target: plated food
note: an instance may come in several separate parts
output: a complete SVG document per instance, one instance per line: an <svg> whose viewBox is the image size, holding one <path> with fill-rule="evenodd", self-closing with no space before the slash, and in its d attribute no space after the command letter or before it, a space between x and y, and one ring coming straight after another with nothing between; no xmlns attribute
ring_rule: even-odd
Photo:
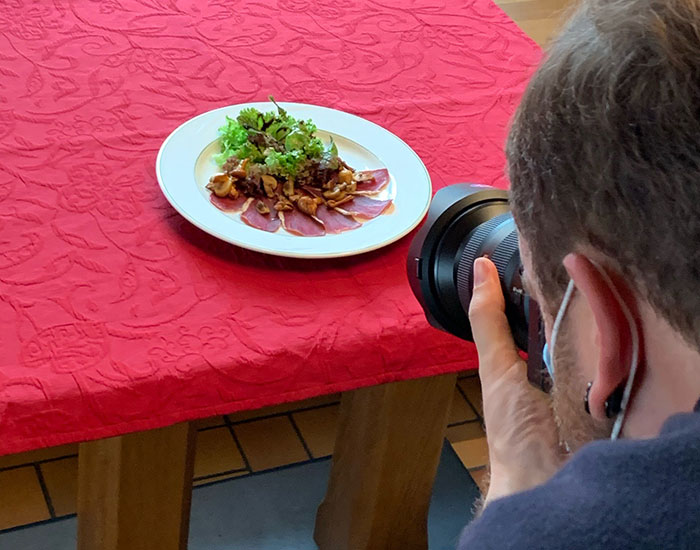
<svg viewBox="0 0 700 550"><path fill-rule="evenodd" d="M183 122L164 140L156 159L155 167L159 186L170 205L186 220L213 237L242 248L276 256L312 259L347 257L373 251L395 242L415 228L427 211L432 195L430 177L424 165L414 151L397 136L376 123L346 112L321 106L296 103L280 103L281 107L297 120L313 120L319 129L313 134L322 141L324 149L329 148L331 140L336 144L343 161L360 172L373 171L376 186L384 188L375 194L354 196L352 207L347 204L335 207L351 214L337 220L355 228L336 233L327 222L324 226L325 235L312 238L302 238L285 230L277 213L279 228L274 232L257 229L240 220L246 201L233 213L217 212L212 204L212 191L205 188L214 174L223 173L222 136L219 130L229 117L235 120L245 109L253 108L262 113L271 110L269 101L224 106L198 115ZM365 218L355 216L368 200L379 201L392 200L382 214L364 223ZM384 174L390 175L388 183L382 181L382 173L376 169L385 169ZM227 208L231 207L228 197L221 197ZM357 184L361 188L370 183Z"/></svg>
<svg viewBox="0 0 700 550"><path fill-rule="evenodd" d="M332 138L326 145L315 135L316 125L310 120L297 120L275 102L276 111L263 112L253 107L243 108L234 119L227 115L224 125L219 128L221 152L213 157L222 170L210 178L206 187L210 193L210 202L224 212L240 213L240 219L249 226L268 232L284 231L290 234L309 237L340 233L359 228L365 221L378 217L392 208L392 199L378 197L390 182L389 170L385 169L356 171L339 156L337 147Z"/></svg>

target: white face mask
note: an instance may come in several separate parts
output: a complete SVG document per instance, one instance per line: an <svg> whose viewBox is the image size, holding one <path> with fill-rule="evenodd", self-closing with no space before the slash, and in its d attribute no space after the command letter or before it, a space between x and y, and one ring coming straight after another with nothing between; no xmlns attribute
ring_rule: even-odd
<svg viewBox="0 0 700 550"><path fill-rule="evenodd" d="M623 425L638 364L639 348L639 337L637 326L631 313L607 274L599 265L592 261L590 261L603 278L620 305L624 315L629 324L633 347L629 375L624 390L619 412L612 430L610 439L614 441L618 438ZM561 304L557 313L551 335L551 348L546 342L542 351L543 361L553 381L554 379L554 363L550 352L555 350L556 342L563 319L570 303L575 289L574 281L570 279Z"/></svg>

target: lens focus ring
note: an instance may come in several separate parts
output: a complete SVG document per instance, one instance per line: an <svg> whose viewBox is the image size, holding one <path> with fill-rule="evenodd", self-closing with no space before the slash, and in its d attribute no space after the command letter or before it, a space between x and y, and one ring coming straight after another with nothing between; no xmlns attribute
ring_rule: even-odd
<svg viewBox="0 0 700 550"><path fill-rule="evenodd" d="M473 265L476 258L482 254L482 250L486 240L495 228L504 221L510 218L511 214L504 214L493 218L477 227L475 231L467 237L464 251L459 260L456 279L460 297L463 303L463 308L468 309L473 283L472 275L473 273Z"/></svg>
<svg viewBox="0 0 700 550"><path fill-rule="evenodd" d="M505 239L500 242L492 254L491 259L501 274L505 274L509 263L511 262L514 256L514 251L518 251L518 237L517 232L514 231L508 235Z"/></svg>

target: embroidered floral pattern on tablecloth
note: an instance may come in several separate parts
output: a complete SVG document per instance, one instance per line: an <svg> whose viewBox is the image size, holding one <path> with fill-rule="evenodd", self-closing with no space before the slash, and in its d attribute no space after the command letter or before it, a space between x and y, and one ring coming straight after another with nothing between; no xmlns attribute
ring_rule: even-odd
<svg viewBox="0 0 700 550"><path fill-rule="evenodd" d="M177 215L160 194L154 172L155 156L164 138L186 119L219 106L265 99L269 93L283 101L307 102L337 108L368 118L400 136L424 159L436 189L461 180L505 186L503 146L507 125L540 50L489 0L450 2L446 0L273 0L266 2L218 0L8 0L0 14L0 454L161 426L182 420L246 409L372 384L459 370L476 364L473 348L429 327L406 282L405 263L408 239L376 252L353 258L313 262L267 257L231 246L204 234Z"/></svg>

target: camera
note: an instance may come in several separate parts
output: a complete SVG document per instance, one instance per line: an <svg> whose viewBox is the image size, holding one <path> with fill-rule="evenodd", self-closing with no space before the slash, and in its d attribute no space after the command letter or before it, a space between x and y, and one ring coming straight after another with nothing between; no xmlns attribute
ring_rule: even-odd
<svg viewBox="0 0 700 550"><path fill-rule="evenodd" d="M473 264L477 257L488 256L497 268L505 300L505 311L516 345L528 355L528 377L532 383L544 389L549 389L550 382L542 361L542 348L544 344L544 333L538 304L523 288L523 268L520 256L516 226L509 208L507 192L493 187L477 184L454 184L441 189L434 197L425 221L411 243L407 263L408 278L412 290L422 307L430 324L435 327L468 341L473 341L468 315L473 286Z"/></svg>

